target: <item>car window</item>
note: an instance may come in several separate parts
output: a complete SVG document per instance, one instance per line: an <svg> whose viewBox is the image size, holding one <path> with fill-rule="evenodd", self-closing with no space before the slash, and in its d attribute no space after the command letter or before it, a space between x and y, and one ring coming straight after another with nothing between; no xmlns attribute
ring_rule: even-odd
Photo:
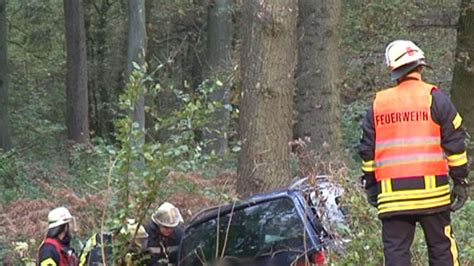
<svg viewBox="0 0 474 266"><path fill-rule="evenodd" d="M271 254L280 251L299 250L304 251L305 230L302 222L291 199L284 197L235 211L224 216L215 218L187 229L182 243L181 256L184 265L203 265L204 262L211 262L217 257L226 256L244 258L254 258Z"/></svg>

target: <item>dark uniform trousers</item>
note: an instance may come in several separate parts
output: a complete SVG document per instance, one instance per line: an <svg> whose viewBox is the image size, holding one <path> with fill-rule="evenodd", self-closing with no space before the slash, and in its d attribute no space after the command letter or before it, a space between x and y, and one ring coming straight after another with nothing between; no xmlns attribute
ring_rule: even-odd
<svg viewBox="0 0 474 266"><path fill-rule="evenodd" d="M410 249L415 235L416 223L419 222L424 232L428 248L430 266L443 266L458 265L457 256L457 247L455 242L450 224L450 210L438 213L418 215L404 215L382 218L382 234L386 266L407 266L411 265L411 254Z"/></svg>

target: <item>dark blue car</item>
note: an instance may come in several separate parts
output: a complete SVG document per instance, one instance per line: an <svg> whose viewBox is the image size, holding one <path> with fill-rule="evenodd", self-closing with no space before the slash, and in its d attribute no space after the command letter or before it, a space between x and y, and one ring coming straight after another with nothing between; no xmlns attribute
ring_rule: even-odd
<svg viewBox="0 0 474 266"><path fill-rule="evenodd" d="M309 192L293 186L289 188L253 196L245 200L231 204L214 207L203 211L192 218L185 231L179 250L179 265L185 266L204 265L245 265L249 266L258 265L323 265L329 236L320 221L319 216Z"/></svg>

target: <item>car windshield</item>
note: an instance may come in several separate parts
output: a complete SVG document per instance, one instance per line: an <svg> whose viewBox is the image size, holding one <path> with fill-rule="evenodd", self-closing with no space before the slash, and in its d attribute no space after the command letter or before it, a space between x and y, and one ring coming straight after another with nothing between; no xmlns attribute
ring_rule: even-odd
<svg viewBox="0 0 474 266"><path fill-rule="evenodd" d="M202 265L206 262L211 262L220 257L234 257L250 259L265 256L270 256L280 252L302 253L309 246L304 244L304 239L307 239L303 224L291 199L284 197L237 210L221 217L217 217L192 227L188 228L183 239L181 252L182 264L187 265Z"/></svg>

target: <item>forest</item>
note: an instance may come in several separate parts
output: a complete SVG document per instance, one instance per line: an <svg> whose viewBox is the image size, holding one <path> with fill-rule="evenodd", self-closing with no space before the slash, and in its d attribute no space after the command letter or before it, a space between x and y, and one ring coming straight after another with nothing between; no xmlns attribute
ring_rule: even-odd
<svg viewBox="0 0 474 266"><path fill-rule="evenodd" d="M67 206L77 221L76 248L94 232L119 226L130 216L144 222L163 201L173 202L181 211L185 222L203 208L236 201L254 194L288 186L295 178L325 174L344 189L341 203L346 213L347 225L339 230L350 239L343 254L330 251L326 265L383 265L381 226L376 209L369 205L360 180L362 173L358 147L362 133L361 123L377 91L394 85L385 62L385 47L394 40L411 40L423 50L430 68L423 70L423 78L449 96L463 119L463 126L470 135L474 128L474 0L464 0L111 0L0 0L0 257L5 265L33 265L47 226L48 211L59 206ZM450 214L459 250L459 265L474 265L474 201L471 187L470 197L462 209ZM428 253L422 229L418 226L412 248L412 265L428 265ZM467 144L469 159L474 149L470 140Z"/></svg>

